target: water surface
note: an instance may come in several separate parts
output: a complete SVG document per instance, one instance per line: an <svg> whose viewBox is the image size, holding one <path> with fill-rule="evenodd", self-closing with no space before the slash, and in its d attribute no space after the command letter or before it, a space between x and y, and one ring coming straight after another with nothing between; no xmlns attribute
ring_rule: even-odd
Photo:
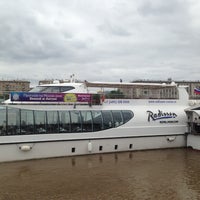
<svg viewBox="0 0 200 200"><path fill-rule="evenodd" d="M75 200L112 200L153 199L166 199L173 200L200 199L200 152L187 149L173 149L169 150L161 150L143 151L109 154L83 156L59 158L5 163L0 163L0 200L21 200L25 199L32 200L62 200L66 199Z"/></svg>

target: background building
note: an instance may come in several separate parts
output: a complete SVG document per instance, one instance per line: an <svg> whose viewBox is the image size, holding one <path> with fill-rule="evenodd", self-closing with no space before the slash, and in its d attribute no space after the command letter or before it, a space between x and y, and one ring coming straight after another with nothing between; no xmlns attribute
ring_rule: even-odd
<svg viewBox="0 0 200 200"><path fill-rule="evenodd" d="M122 92L124 97L127 98L169 98L174 99L178 98L178 93L177 88L171 87L173 88L165 88L157 90L154 90L146 88L131 88L133 89L128 88L126 89L127 88L120 89L122 88L117 88L120 90L117 92ZM200 88L200 81L172 81L172 79L170 77L167 81L159 80L139 80L133 81L131 82L146 83L158 83L162 84L163 83L170 84L173 82L178 85L183 85L187 86L186 90L188 91L189 97L191 99L200 99L200 95L194 93L194 89L196 88ZM49 84L54 82L53 78L49 80L43 80L39 81L39 85L44 84ZM57 80L61 83L68 82L72 82L71 78L66 80ZM75 82L82 82L84 81L76 80L74 79ZM120 82L122 81L121 79Z"/></svg>
<svg viewBox="0 0 200 200"><path fill-rule="evenodd" d="M167 88L156 90L154 90L146 88L139 88L129 89L131 88L123 89L125 88L121 89L119 87L120 92L122 92L126 99L127 98L173 98L171 99L176 98L178 97L178 93L176 89L177 88ZM16 80L11 80L3 81L5 80L0 80L0 99L7 99L11 91L19 91L17 92L23 91L25 92L30 90L30 81ZM194 93L194 89L196 88L200 88L200 81L173 81L178 85L183 85L187 86L187 90L189 94L190 99L200 99L200 95ZM166 81L160 80L156 81L150 80L138 80L132 82L145 83L162 83L171 84L172 80L173 79L169 79ZM38 84L47 84L52 83L55 81L53 80L42 80L38 82L40 83ZM59 80L59 82L69 82L72 80ZM81 82L80 80L76 80L76 82Z"/></svg>
<svg viewBox="0 0 200 200"><path fill-rule="evenodd" d="M126 93L128 92L133 94L131 95L135 98L139 98L147 96L147 97L152 95L153 97L157 96L157 98L166 98L164 97L171 98L177 98L178 96L178 94L176 88L166 88L158 90L153 92L147 88L143 88L145 89L136 89L132 91L122 91ZM200 81L173 81L174 82L178 85L183 85L187 86L186 90L187 90L190 99L200 99L200 95L194 93L194 89L196 88L200 88ZM159 80L160 81L144 80L138 80L132 82L145 83L158 83L163 84L161 83L171 84L172 82L172 79L168 79L167 81Z"/></svg>
<svg viewBox="0 0 200 200"><path fill-rule="evenodd" d="M16 91L20 92L22 91L26 92L24 91L29 91L30 89L30 81L15 80L11 80L3 81L5 80L0 80L0 99L7 99L9 95L10 92L12 91Z"/></svg>

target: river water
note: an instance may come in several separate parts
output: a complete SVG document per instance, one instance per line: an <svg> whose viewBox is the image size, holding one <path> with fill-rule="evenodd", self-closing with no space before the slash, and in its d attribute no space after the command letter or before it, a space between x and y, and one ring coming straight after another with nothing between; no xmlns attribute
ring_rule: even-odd
<svg viewBox="0 0 200 200"><path fill-rule="evenodd" d="M168 149L166 150L161 150L141 151L110 154L95 155L71 157L47 159L4 163L0 163L0 200L80 200L141 200L155 200L160 199L165 200L196 200L200 199L200 152L189 149Z"/></svg>

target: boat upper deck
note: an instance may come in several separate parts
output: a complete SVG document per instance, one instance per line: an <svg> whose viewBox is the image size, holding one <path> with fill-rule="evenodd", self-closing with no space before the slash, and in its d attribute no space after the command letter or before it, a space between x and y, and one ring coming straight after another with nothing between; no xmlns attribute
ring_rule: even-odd
<svg viewBox="0 0 200 200"><path fill-rule="evenodd" d="M153 83L133 83L111 82L90 82L86 81L83 83L79 84L78 89L73 85L77 83L69 83L72 85L67 84L67 92L59 89L59 84L50 84L40 88L38 92L32 92L34 91L26 92L10 92L10 99L3 102L6 104L82 104L99 105L103 104L105 99L179 99L180 96L178 86L174 83L169 84L161 83L163 84ZM62 83L60 86L62 89L65 87Z"/></svg>
<svg viewBox="0 0 200 200"><path fill-rule="evenodd" d="M138 83L130 82L132 83L115 82L91 82L85 81L85 85L88 87L92 87L107 88L126 88L130 89L135 88L142 88L155 89L172 88L176 87L177 85L174 83L169 84L163 83L162 84L156 83Z"/></svg>
<svg viewBox="0 0 200 200"><path fill-rule="evenodd" d="M156 83L133 83L113 82L89 82L85 81L85 83L86 87L91 88L99 88L100 92L100 93L104 94L106 98L117 99L117 98L126 99L178 99L179 96L177 86L175 83L168 84L164 83L160 84Z"/></svg>

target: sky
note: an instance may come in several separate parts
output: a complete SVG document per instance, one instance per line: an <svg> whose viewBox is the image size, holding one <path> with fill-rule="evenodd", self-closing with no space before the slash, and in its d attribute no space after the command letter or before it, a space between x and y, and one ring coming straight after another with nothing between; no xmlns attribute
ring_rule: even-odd
<svg viewBox="0 0 200 200"><path fill-rule="evenodd" d="M68 79L73 73L77 79L91 81L118 81L121 79L125 82L137 80L166 80L170 78L173 80L190 80L195 81L200 79L200 0L194 0L89 0L0 0L0 79L7 80L15 79L26 80L33 82L45 79Z"/></svg>

